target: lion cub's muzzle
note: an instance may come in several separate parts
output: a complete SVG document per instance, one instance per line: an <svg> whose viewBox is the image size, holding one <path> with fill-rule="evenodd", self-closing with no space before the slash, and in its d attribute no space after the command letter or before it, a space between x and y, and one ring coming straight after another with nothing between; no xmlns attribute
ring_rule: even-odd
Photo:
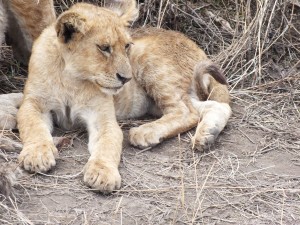
<svg viewBox="0 0 300 225"><path fill-rule="evenodd" d="M132 77L127 77L122 74L118 73L116 75L118 80L122 82L123 85L129 81L130 81Z"/></svg>

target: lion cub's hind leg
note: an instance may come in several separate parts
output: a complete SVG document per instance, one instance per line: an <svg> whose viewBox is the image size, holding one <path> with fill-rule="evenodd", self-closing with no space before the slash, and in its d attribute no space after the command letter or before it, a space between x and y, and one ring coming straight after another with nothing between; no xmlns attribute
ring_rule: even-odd
<svg viewBox="0 0 300 225"><path fill-rule="evenodd" d="M200 71L198 66L195 72L195 81L199 84L198 88L196 84L195 90L200 97L199 92L206 93L207 97L207 101L199 101L198 97L194 96L191 96L193 105L198 112L200 118L200 122L197 127L195 135L192 141L193 147L199 150L204 150L208 148L213 144L215 140L226 125L231 114L231 108L229 104L230 100L229 92L227 85L218 82L209 74L205 72L205 68L200 69ZM224 76L218 68L214 67L215 71L210 71L210 73L215 73L219 76ZM215 74L214 77L218 77ZM203 72L205 74L200 74Z"/></svg>
<svg viewBox="0 0 300 225"><path fill-rule="evenodd" d="M185 94L184 90L176 90L176 94L174 90L168 90L161 88L157 86L152 86L157 89L152 91L152 93L157 93L152 96L160 109L162 110L163 116L159 119L153 122L148 123L135 128L132 128L129 133L129 136L131 144L140 148L144 148L156 145L161 142L165 139L176 136L178 134L186 131L196 126L198 120L198 116L193 109L190 104L188 98L182 97L186 95Z"/></svg>

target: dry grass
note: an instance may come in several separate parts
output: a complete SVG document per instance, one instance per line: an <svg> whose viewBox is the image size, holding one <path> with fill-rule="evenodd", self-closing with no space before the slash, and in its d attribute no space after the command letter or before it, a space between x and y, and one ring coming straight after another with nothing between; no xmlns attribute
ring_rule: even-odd
<svg viewBox="0 0 300 225"><path fill-rule="evenodd" d="M300 166L300 126L300 2L293 0L208 0L204 1L164 0L140 1L140 18L133 26L156 26L181 31L198 43L210 56L222 66L229 80L234 113L227 127L212 150L204 154L192 153L189 146L191 133L169 141L157 148L141 152L125 143L121 167L123 182L122 189L109 196L102 196L91 192L81 183L82 177L81 170L88 157L88 153L77 150L86 147L86 137L80 132L65 135L74 139L75 146L62 150L57 169L49 174L36 176L28 175L19 181L15 191L16 199L12 198L0 202L0 220L2 224L99 224L99 220L106 224L300 224L300 210ZM5 56L0 65L1 74L0 93L22 90L26 70L13 60L9 48L5 49ZM56 8L59 13L76 1L56 0ZM139 125L146 121L123 121L121 124L127 135L128 128ZM17 153L11 152L2 152L8 161L15 162ZM13 135L9 132L3 132L4 136Z"/></svg>

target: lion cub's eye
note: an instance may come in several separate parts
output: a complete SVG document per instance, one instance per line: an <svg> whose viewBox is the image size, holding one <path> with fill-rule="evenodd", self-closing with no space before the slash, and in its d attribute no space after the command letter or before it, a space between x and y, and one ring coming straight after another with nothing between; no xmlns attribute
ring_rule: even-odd
<svg viewBox="0 0 300 225"><path fill-rule="evenodd" d="M106 45L97 45L97 48L101 51L107 53L111 53L111 47L110 46L105 44Z"/></svg>

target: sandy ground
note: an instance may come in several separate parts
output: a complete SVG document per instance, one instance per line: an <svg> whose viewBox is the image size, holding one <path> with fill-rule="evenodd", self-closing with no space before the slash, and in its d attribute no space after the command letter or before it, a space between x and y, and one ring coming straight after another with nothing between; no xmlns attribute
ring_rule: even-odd
<svg viewBox="0 0 300 225"><path fill-rule="evenodd" d="M0 218L1 224L300 224L300 158L299 149L293 145L289 147L288 140L256 126L251 125L251 119L247 118L249 114L249 107L243 106L239 100L234 100L233 109L234 113L227 127L217 140L216 144L208 153L192 152L190 145L190 137L194 131L166 141L158 146L146 151L142 151L129 145L127 140L128 128L133 125L128 121L122 122L125 135L124 148L120 168L120 172L123 179L121 189L109 195L103 195L92 191L83 184L81 171L89 156L87 149L87 141L85 132L58 133L68 137L73 137L73 145L62 148L55 168L50 172L44 175L34 175L24 172L14 189L15 199L2 201L0 205ZM9 160L15 161L16 153L6 153ZM284 139L286 143L285 148L282 142Z"/></svg>

